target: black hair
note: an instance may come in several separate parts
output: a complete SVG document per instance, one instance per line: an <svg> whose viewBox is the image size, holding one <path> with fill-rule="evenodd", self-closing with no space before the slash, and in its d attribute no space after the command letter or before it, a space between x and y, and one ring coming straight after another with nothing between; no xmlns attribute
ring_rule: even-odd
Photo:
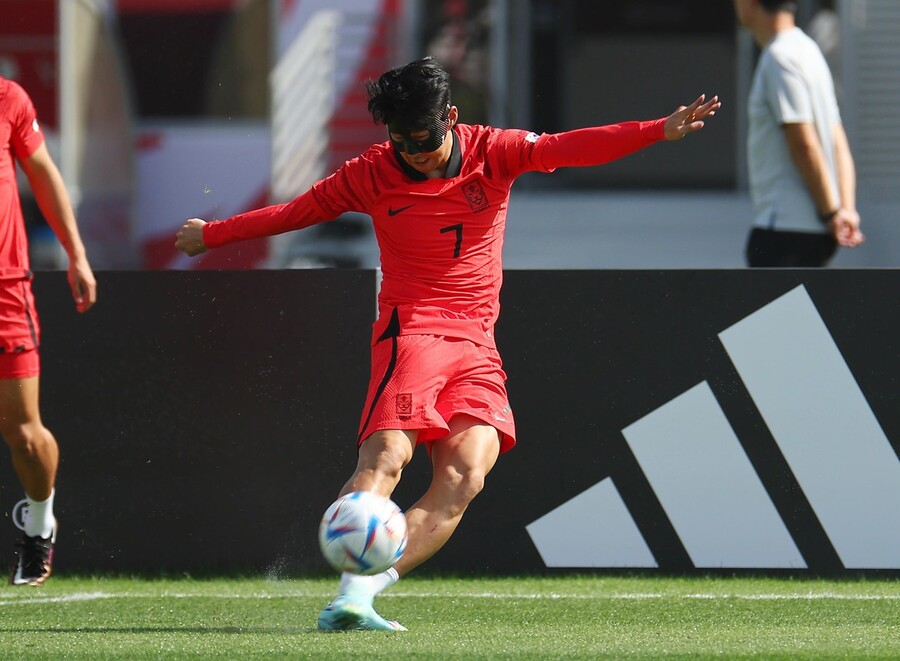
<svg viewBox="0 0 900 661"><path fill-rule="evenodd" d="M367 80L366 89L369 97L368 108L376 123L388 124L396 121L400 121L410 126L418 126L435 117L445 117L450 103L450 76L434 58L429 56L392 69L381 75L377 81Z"/></svg>
<svg viewBox="0 0 900 661"><path fill-rule="evenodd" d="M765 11L769 13L774 13L780 11L786 11L795 14L799 5L796 0L759 0L760 4Z"/></svg>

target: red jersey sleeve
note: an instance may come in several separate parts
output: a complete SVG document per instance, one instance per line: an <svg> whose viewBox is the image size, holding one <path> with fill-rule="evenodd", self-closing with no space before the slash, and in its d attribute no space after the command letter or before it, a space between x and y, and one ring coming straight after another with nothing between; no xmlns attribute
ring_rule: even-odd
<svg viewBox="0 0 900 661"><path fill-rule="evenodd" d="M240 214L224 220L208 222L203 229L204 244L209 248L216 248L232 242L275 235L305 228L323 221L332 220L348 210L364 212L370 203L371 193L367 193L364 183L368 178L367 153L346 163L332 175L315 183L310 190L288 203L270 206Z"/></svg>
<svg viewBox="0 0 900 661"><path fill-rule="evenodd" d="M373 201L382 190L382 184L376 161L386 158L393 159L393 154L386 150L386 145L376 145L364 153L348 161L330 176L316 183L313 188L316 201L320 208L332 218L349 211L367 213Z"/></svg>
<svg viewBox="0 0 900 661"><path fill-rule="evenodd" d="M531 171L538 171L551 172L552 168L548 169L543 166L539 159L539 153L536 146L543 136L522 129L497 129L487 128L485 135L489 136L487 152L491 163L498 168L503 178L513 180L523 173Z"/></svg>
<svg viewBox="0 0 900 661"><path fill-rule="evenodd" d="M13 154L20 161L32 155L44 141L44 137L37 120L36 111L30 98L23 88L10 80L8 91L12 124L12 129L10 140Z"/></svg>
<svg viewBox="0 0 900 661"><path fill-rule="evenodd" d="M233 242L275 235L310 226L327 218L315 203L313 191L311 190L288 203L270 206L243 213L224 220L208 222L203 228L203 242L209 248L216 248Z"/></svg>
<svg viewBox="0 0 900 661"><path fill-rule="evenodd" d="M664 126L666 117L655 120L647 121L633 121L610 125L585 128L559 133L542 135L536 142L534 159L547 171L560 167L585 166L596 166L616 160L664 139Z"/></svg>

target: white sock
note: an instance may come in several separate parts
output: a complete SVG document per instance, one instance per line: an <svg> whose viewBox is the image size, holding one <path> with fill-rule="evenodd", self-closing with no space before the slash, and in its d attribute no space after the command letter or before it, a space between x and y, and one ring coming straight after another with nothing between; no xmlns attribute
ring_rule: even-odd
<svg viewBox="0 0 900 661"><path fill-rule="evenodd" d="M379 593L399 580L399 575L394 568L390 568L382 573L370 576L363 576L344 572L341 577L340 590L340 594L349 596L362 597L372 599Z"/></svg>
<svg viewBox="0 0 900 661"><path fill-rule="evenodd" d="M43 501L35 501L26 494L26 498L28 505L28 509L25 518L25 534L32 537L37 536L46 539L52 536L53 529L55 522L53 511L53 503L55 495L55 489L53 489L49 497Z"/></svg>

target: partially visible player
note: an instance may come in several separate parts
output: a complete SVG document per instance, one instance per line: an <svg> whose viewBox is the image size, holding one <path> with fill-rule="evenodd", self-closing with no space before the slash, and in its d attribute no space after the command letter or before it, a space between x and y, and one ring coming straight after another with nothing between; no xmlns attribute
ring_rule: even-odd
<svg viewBox="0 0 900 661"><path fill-rule="evenodd" d="M340 492L373 491L389 498L418 445L426 446L432 465L432 482L423 496L406 511L409 533L407 551L393 568L372 577L343 574L338 595L318 616L321 630L372 629L398 630L404 627L381 617L373 608L374 596L437 552L449 539L501 453L515 445L515 427L494 335L502 276L501 251L511 186L518 176L529 171L550 172L559 167L601 165L663 140L678 140L698 130L720 107L718 100L701 97L664 118L583 129L550 135L462 124L450 98L448 73L430 57L391 70L367 85L372 118L386 126L388 141L374 146L289 203L256 210L221 221L188 220L177 233L176 246L190 256L236 241L296 230L354 211L371 214L380 251L383 279L378 299L379 314L373 328L370 384L359 428L357 467Z"/></svg>
<svg viewBox="0 0 900 661"><path fill-rule="evenodd" d="M825 267L840 247L853 248L862 244L865 238L860 228L860 216L856 207L856 170L848 139L841 118L831 73L820 49L796 24L797 1L789 0L733 0L738 21L749 30L761 51L748 101L748 131L747 144L750 190L755 214L744 253L749 267Z"/></svg>
<svg viewBox="0 0 900 661"><path fill-rule="evenodd" d="M16 506L12 519L24 530L10 580L14 585L39 585L51 575L57 525L53 510L59 451L54 435L42 424L39 407L39 323L33 297L27 237L17 184L15 162L19 164L27 177L38 206L69 256L68 279L77 310L84 313L96 302L96 282L79 233L71 204L61 176L48 152L32 101L20 84L0 77L0 433L10 448L13 466L25 493L25 499Z"/></svg>

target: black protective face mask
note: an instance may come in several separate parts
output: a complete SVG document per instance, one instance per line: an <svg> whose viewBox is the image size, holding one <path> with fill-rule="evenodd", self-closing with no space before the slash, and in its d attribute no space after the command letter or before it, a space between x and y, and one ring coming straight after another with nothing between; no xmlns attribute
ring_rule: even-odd
<svg viewBox="0 0 900 661"><path fill-rule="evenodd" d="M446 136L449 123L449 107L440 117L434 116L412 125L401 120L397 120L388 124L389 137L395 134L402 136L402 140L395 140L391 137L392 144L398 151L413 155L424 152L434 152L441 147ZM429 130L429 137L424 140L416 140L410 137L411 133L424 131Z"/></svg>

